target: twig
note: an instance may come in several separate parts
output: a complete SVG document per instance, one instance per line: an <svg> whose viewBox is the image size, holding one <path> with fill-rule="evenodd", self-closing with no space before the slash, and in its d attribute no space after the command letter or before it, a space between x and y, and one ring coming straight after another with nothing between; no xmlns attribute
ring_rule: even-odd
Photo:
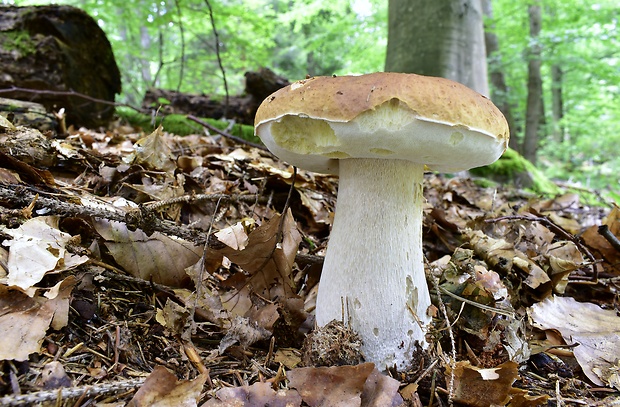
<svg viewBox="0 0 620 407"><path fill-rule="evenodd" d="M230 134L217 128L204 121L199 118L192 115L188 115L187 118L195 122L212 131L236 142L248 145L252 147L260 149L268 152L267 148L264 145L258 144Z"/></svg>
<svg viewBox="0 0 620 407"><path fill-rule="evenodd" d="M174 203L183 202L191 203L205 200L212 201L222 200L226 202L235 201L241 201L254 202L256 198L252 195L201 194L174 198L163 203L158 202L142 206L140 210L134 210L125 212L121 210L114 210L62 201L58 197L44 196L49 195L39 190L39 196L36 201L35 208L48 210L52 213L73 216L87 216L125 223L139 229L158 232L179 237L195 244L203 244L207 242L208 236L203 230L192 229L187 226L179 226L167 221L159 220L156 216L152 216L154 209ZM0 185L0 199L20 205L29 205L34 199L36 195L25 187L15 187ZM75 196L67 195L67 199L75 199Z"/></svg>
<svg viewBox="0 0 620 407"><path fill-rule="evenodd" d="M39 191L39 195L22 186L19 187L0 185L0 199L19 205L28 206L32 211L31 205L37 209L45 209L54 214L61 214L67 216L87 216L125 223L130 215L122 212L120 209L115 211L104 209L100 207L95 208L79 204L62 201L58 198L46 197L44 192ZM251 195L201 194L197 194L173 198L165 201L144 204L147 212L176 203L186 203L190 204L203 201L242 202L256 203L256 197ZM168 235L176 236L191 242L197 245L206 243L210 238L206 237L211 235L199 229L192 229L187 226L179 226L157 218L149 217L149 229ZM297 254L295 260L307 264L322 264L323 260L322 256L302 254ZM132 211L131 214L137 214L138 221L132 224L140 229L142 221L140 211ZM75 196L67 195L67 199L74 199ZM15 212L13 218L20 213ZM264 197L258 200L263 201Z"/></svg>
<svg viewBox="0 0 620 407"><path fill-rule="evenodd" d="M211 5L209 0L205 0L208 9L213 32L215 37L215 47L218 64L222 74L225 91L225 105L224 116L226 116L228 111L229 103L229 95L225 69L224 69L220 53L220 45L219 35L217 31L214 19L213 12Z"/></svg>
<svg viewBox="0 0 620 407"><path fill-rule="evenodd" d="M512 312L489 306L467 299L457 295L442 287L437 284L436 288L443 293L458 300L478 308L488 311L492 312L512 318L516 318L515 314Z"/></svg>
<svg viewBox="0 0 620 407"><path fill-rule="evenodd" d="M85 395L93 397L106 394L129 390L141 386L144 382L146 378L138 378L125 381L91 385L75 386L75 387L35 392L23 395L5 396L0 399L0 405L5 406L37 405L43 402L69 398L77 398Z"/></svg>
<svg viewBox="0 0 620 407"><path fill-rule="evenodd" d="M97 98L71 90L67 91L61 91L38 89L34 89L24 88L12 86L8 88L0 89L0 94L6 93L19 92L41 95L67 96L71 96L87 100L92 102L104 104L112 106L121 107L126 107L136 111L140 113L144 113L142 109L135 107L129 104L116 102Z"/></svg>
<svg viewBox="0 0 620 407"><path fill-rule="evenodd" d="M604 237L617 251L620 251L620 239L613 234L609 229L610 228L606 225L602 225L598 227L598 233Z"/></svg>
<svg viewBox="0 0 620 407"><path fill-rule="evenodd" d="M451 326L448 313L444 303L442 300L440 295L438 295L439 303L439 307L442 312L446 321L446 325L448 328L448 334L450 339L451 347L451 356L449 361L451 370L450 380L448 382L448 402L451 407L453 405L454 389L456 358L456 345L454 335ZM432 281L437 291L443 291L439 284L438 278L434 277L433 276Z"/></svg>
<svg viewBox="0 0 620 407"><path fill-rule="evenodd" d="M597 260L591 253L586 246L581 243L580 239L553 222L545 216L525 215L510 215L508 216L503 216L492 219L486 219L484 223L492 223L504 220L525 220L533 222L539 222L543 224L553 232L561 237L574 243L582 253L584 253L590 261L592 273L591 281L595 282L598 281L598 271L596 266Z"/></svg>

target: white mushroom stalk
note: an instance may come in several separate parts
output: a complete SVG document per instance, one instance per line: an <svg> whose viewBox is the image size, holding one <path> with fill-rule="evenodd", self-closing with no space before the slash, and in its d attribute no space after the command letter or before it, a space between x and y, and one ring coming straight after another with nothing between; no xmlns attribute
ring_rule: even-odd
<svg viewBox="0 0 620 407"><path fill-rule="evenodd" d="M394 365L401 370L410 366L416 346L426 347L425 333L430 320L427 310L431 303L425 278L422 248L423 165L403 160L359 159L340 160L339 174L340 178L336 213L321 277L317 301L316 316L318 325L322 326L335 319L347 321L353 330L359 333L363 341L363 353L366 359L372 361L382 370Z"/></svg>

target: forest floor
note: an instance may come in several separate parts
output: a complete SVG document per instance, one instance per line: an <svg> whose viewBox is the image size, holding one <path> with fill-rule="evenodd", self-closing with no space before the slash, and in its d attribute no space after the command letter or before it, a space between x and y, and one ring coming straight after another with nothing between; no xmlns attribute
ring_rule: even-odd
<svg viewBox="0 0 620 407"><path fill-rule="evenodd" d="M105 132L71 128L65 136L52 138L26 128L0 127L0 405L109 406L443 406L450 405L483 406L601 406L620 405L620 349L618 289L620 285L620 213L615 205L584 206L575 192L543 199L512 186L489 186L466 177L450 177L429 173L425 175L424 244L428 282L436 311L428 352L421 352L410 372L380 372L363 360L355 334L339 323L315 330L312 316L320 272L336 201L337 178L293 169L261 149L235 143L218 134L180 137L158 130L149 135L120 124Z"/></svg>

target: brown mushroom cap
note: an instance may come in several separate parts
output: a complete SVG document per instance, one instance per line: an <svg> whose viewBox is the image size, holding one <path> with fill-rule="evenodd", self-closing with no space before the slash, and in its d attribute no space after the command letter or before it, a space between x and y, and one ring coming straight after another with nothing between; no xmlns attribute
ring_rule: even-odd
<svg viewBox="0 0 620 407"><path fill-rule="evenodd" d="M507 122L497 107L488 99L465 86L447 79L400 73L375 73L361 76L316 77L296 82L275 92L260 105L255 118L256 133L273 153L289 163L317 172L338 173L338 159L361 158L404 159L428 165L432 169L451 172L489 164L498 159L507 146L509 135Z"/></svg>

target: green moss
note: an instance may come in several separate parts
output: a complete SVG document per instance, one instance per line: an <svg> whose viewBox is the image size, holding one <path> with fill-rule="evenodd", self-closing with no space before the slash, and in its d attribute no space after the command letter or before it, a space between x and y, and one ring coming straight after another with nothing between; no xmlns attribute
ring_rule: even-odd
<svg viewBox="0 0 620 407"><path fill-rule="evenodd" d="M142 114L132 109L121 107L117 107L117 114L131 125L142 128L144 132L152 132L155 128L161 124L164 130L171 133L183 136L191 134L201 134L204 128L197 123L188 119L185 115L173 114L165 116L159 116L154 120L148 115ZM202 120L221 130L227 130L229 134L239 137L251 142L260 143L260 139L254 136L254 130L253 126L237 124L233 125L232 129L228 129L229 123L213 119L207 118Z"/></svg>
<svg viewBox="0 0 620 407"><path fill-rule="evenodd" d="M22 56L32 54L36 52L36 45L28 32L27 31L16 31L11 31L2 33L2 47L6 50L15 50L19 52Z"/></svg>
<svg viewBox="0 0 620 407"><path fill-rule="evenodd" d="M538 169L530 162L513 149L508 148L501 158L491 165L470 170L472 175L483 177L501 183L511 183L519 187L528 189L537 194L548 196L559 195L562 191L555 183L550 180Z"/></svg>

